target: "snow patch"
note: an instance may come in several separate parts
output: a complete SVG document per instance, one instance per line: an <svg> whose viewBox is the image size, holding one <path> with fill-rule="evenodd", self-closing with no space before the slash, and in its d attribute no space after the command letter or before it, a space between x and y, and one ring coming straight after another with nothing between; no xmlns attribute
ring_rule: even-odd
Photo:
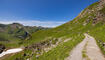
<svg viewBox="0 0 105 60"><path fill-rule="evenodd" d="M20 48L16 48L14 49L10 49L1 53L0 56L1 57L3 57L5 55L15 53L20 52L24 49Z"/></svg>

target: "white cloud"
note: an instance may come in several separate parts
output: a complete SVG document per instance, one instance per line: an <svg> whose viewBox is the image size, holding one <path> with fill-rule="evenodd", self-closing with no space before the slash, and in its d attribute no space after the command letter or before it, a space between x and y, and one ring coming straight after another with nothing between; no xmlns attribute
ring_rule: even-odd
<svg viewBox="0 0 105 60"><path fill-rule="evenodd" d="M37 26L50 27L55 27L65 23L66 22L53 21L44 21L32 20L25 20L27 21L23 20L15 20L17 21L11 20L1 20L0 23L5 24L10 24L15 22L16 23L20 23L26 26Z"/></svg>

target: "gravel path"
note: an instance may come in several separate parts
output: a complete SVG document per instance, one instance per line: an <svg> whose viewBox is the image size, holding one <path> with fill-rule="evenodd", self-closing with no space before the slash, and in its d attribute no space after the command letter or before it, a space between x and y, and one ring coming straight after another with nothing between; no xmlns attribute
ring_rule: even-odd
<svg viewBox="0 0 105 60"><path fill-rule="evenodd" d="M104 56L102 54L99 48L97 45L95 39L89 35L88 34L84 34L85 35L85 39L79 44L70 52L70 56L68 57L65 60L84 60L84 57L82 56L83 53L82 52L84 48L86 48L86 54L89 59L89 60L105 60ZM87 44L87 46L85 46ZM88 43L88 44L87 43ZM86 60L86 59L85 59Z"/></svg>
<svg viewBox="0 0 105 60"><path fill-rule="evenodd" d="M96 40L92 37L88 35L86 36L90 37L88 39L88 44L86 48L87 50L87 54L90 59L91 60L105 60L105 58L102 54L100 49L96 43Z"/></svg>
<svg viewBox="0 0 105 60"><path fill-rule="evenodd" d="M82 51L87 41L87 37L88 39L87 35L84 40L74 48L70 54L71 55L64 60L82 60Z"/></svg>

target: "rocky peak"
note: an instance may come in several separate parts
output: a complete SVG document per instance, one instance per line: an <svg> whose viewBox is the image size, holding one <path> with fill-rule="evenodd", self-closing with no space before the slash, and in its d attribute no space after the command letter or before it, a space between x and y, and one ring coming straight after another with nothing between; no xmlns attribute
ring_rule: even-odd
<svg viewBox="0 0 105 60"><path fill-rule="evenodd" d="M19 29L23 27L23 25L18 23L17 23L10 24L11 27L17 29L15 28L19 28Z"/></svg>
<svg viewBox="0 0 105 60"><path fill-rule="evenodd" d="M100 0L99 3L100 6L105 6L105 0Z"/></svg>

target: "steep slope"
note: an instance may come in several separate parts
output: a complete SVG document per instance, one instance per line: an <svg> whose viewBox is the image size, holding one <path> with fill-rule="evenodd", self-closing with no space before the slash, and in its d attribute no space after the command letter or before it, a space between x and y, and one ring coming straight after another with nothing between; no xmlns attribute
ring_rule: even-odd
<svg viewBox="0 0 105 60"><path fill-rule="evenodd" d="M92 35L92 36L96 38L97 41L103 52L104 50L104 45L105 47L104 41L105 43L105 37L103 33L105 33L104 29L105 27L105 0L100 0L100 1L93 4L88 7L81 12L75 19L60 26L52 29L44 30L46 31L41 30L32 34L32 39L29 40L24 42L24 46L26 46L24 51L21 53L19 53L10 57L9 57L5 60L28 60L26 59L31 60L64 60L68 55L69 57L69 53L73 48L74 47L84 39L84 35L83 34L87 32L88 33ZM60 39L61 43L60 41L56 47L52 49L47 51L47 53L45 49L51 47L56 44ZM63 41L69 38L72 38L66 42Z"/></svg>

